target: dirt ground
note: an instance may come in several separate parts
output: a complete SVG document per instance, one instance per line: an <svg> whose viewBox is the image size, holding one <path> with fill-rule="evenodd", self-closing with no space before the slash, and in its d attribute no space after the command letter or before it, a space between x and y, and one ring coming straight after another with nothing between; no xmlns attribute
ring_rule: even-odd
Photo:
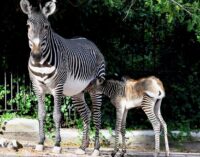
<svg viewBox="0 0 200 157"><path fill-rule="evenodd" d="M1 157L6 156L4 157L13 156L17 156L38 157L61 157L89 157L91 154L92 150L91 148L87 149L87 155L75 155L74 152L77 149L74 147L67 147L63 148L63 150L61 154L57 154L51 153L51 148L44 148L46 149L42 152L35 151L33 147L25 147L16 151L5 148L0 148L0 155ZM148 151L149 150L140 147L136 147L132 149L128 149L128 157L134 157L138 156L149 157L153 157L153 152L152 150ZM200 145L193 144L189 146L187 150L186 148L183 154L183 151L181 156L180 154L178 157L200 157L200 153L196 154L191 153L194 152L198 152L198 150ZM101 156L104 157L112 157L110 156L112 149L112 148L101 148ZM181 152L175 150L172 148L170 149L171 155L169 156L173 157L177 156L177 155L174 154L179 153ZM164 157L164 153L162 150L162 154L160 156ZM130 155L133 154L133 153L138 155ZM189 148L193 147L192 148L192 149ZM145 154L146 151L146 156ZM194 149L195 148L197 149ZM140 154L142 155L139 155Z"/></svg>
<svg viewBox="0 0 200 157"><path fill-rule="evenodd" d="M63 149L61 154L55 154L51 153L51 150L53 146L53 140L51 139L47 139L45 143L45 150L42 152L35 151L36 140L32 141L30 140L29 135L23 134L25 135L20 135L20 139L16 139L23 145L23 148L22 148L17 151L16 151L12 149L4 148L0 148L0 157L5 156L50 156L55 157L53 156L60 157L86 157L91 154L92 150L92 144L87 150L87 154L89 155L81 155L79 156L74 154L74 152L79 146L78 144L74 144L73 141L69 142L62 141L61 145ZM182 142L170 140L169 141L170 152L193 153L199 153L191 156L192 157L200 156L200 141L186 141ZM151 152L153 155L154 149L154 143L149 143L147 142L146 144L142 143L137 143L133 144L127 148L129 153L130 152L132 153L137 152ZM100 150L102 151L102 156L108 157L111 152L113 148L113 145L107 146L109 145L105 146L102 146ZM161 152L164 152L165 150L163 142L161 140ZM6 136L0 136L2 137L11 139L12 138L5 135ZM131 154L130 157L132 157Z"/></svg>

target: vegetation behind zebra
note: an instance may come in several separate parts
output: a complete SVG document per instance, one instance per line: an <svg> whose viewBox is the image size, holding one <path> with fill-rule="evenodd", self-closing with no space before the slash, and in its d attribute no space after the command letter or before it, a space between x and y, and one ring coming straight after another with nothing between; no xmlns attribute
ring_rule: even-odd
<svg viewBox="0 0 200 157"><path fill-rule="evenodd" d="M120 76L125 75L129 75L135 79L149 75L156 75L162 80L166 89L166 97L163 101L162 105L163 115L170 129L180 129L184 131L190 129L199 129L200 106L199 61L197 54L200 50L199 41L199 10L198 12L199 3L197 0L187 1L187 3L177 0L181 5L189 10L189 14L181 7L169 1L148 1L136 0L132 6L130 2L110 0L112 1L102 0L103 1L94 0L90 1L82 0L78 1L60 0L57 4L58 11L50 18L53 27L58 33L62 33L65 37L82 36L87 37L96 43L104 55L107 62L107 73L110 74L118 73ZM19 6L19 1L8 0L2 3L1 12L1 35L0 78L1 108L4 109L4 71L7 71L7 92L11 95L10 84L10 72L12 72L14 81L20 80L20 91L16 98L14 94L15 101L24 102L24 96L23 91L27 91L26 99L28 103L21 103L21 109L16 114L23 115L35 116L35 108L33 107L35 102L34 96L30 94L29 88L28 77L21 75L27 73L27 60L29 56L28 52L29 50L27 42L24 22L26 18L22 13ZM140 109L131 111L127 118L127 128L147 129L151 127L142 111ZM115 119L109 117L115 117L115 112L112 106L106 98L104 98L102 110L102 128L110 127L114 128ZM63 105L63 116L62 127L69 127L80 126L79 120L73 121L69 126L65 123L67 115L65 111L67 110L67 105ZM51 115L48 115L48 125L51 126ZM47 104L51 104L51 97L47 98ZM71 104L70 100L66 100L66 104ZM51 110L51 105L47 105L48 110ZM31 0L36 6L37 1ZM16 89L16 84L11 88Z"/></svg>

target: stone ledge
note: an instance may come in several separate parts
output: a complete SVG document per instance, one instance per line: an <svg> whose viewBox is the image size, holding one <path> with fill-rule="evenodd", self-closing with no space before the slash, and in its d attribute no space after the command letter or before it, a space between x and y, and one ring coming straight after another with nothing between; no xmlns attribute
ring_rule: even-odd
<svg viewBox="0 0 200 157"><path fill-rule="evenodd" d="M34 119L19 118L15 118L9 121L4 125L5 129L3 132L4 133L4 137L9 137L14 138L19 140L36 141L38 140L39 134L39 127L38 120ZM154 134L153 130L136 130L132 131L126 131L127 144L128 143L136 143L134 144L141 143L146 143L150 144L155 141L154 140ZM60 132L61 134L62 141L68 141L71 143L80 143L82 135L81 131L77 129L67 129L61 128ZM104 129L100 130L100 139L108 141L109 143L113 143L114 137L114 131L115 130L111 131ZM200 132L197 132L193 131L190 133L192 138L196 141L200 141ZM180 134L182 132L178 131L172 131L171 134L176 135ZM187 136L186 132L185 135L183 132L182 136Z"/></svg>
<svg viewBox="0 0 200 157"><path fill-rule="evenodd" d="M3 132L10 132L8 133L13 132L39 132L39 127L38 120L34 119L20 118L14 118L14 119L4 122L3 126L2 127Z"/></svg>

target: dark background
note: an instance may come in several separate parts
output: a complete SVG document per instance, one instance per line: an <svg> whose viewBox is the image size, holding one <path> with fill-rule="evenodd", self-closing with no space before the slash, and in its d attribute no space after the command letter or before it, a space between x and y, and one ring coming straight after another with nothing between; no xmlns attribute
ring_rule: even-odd
<svg viewBox="0 0 200 157"><path fill-rule="evenodd" d="M176 19L171 23L168 23L166 19L166 13L156 12L152 12L149 8L144 6L143 1L136 1L132 9L132 14L126 18L126 12L123 10L128 10L131 1L126 1L121 8L115 7L111 7L102 0L70 0L57 0L57 9L56 13L49 17L52 27L56 32L64 37L69 38L80 36L86 37L94 42L99 48L105 57L107 65L107 75L117 75L119 78L124 75L130 76L136 79L142 77L150 75L154 75L158 77L163 81L166 91L166 97L163 101L162 109L163 115L171 128L187 127L193 129L200 129L200 114L199 67L200 61L197 54L200 52L200 45L196 38L195 31L188 31L186 23L180 21ZM1 2L0 19L1 19L0 28L0 75L2 80L4 71L11 72L18 75L28 75L27 67L28 59L30 50L28 46L26 23L27 17L21 10L19 4L19 0L8 0ZM150 126L143 112L139 109L135 109L130 112L128 118L128 127L143 128L149 128ZM102 108L103 128L110 125L114 126L113 118L115 114L114 108L110 104L106 97ZM38 3L36 0L30 0L31 4L36 7ZM186 19L190 17L185 14ZM45 0L41 4L45 4Z"/></svg>

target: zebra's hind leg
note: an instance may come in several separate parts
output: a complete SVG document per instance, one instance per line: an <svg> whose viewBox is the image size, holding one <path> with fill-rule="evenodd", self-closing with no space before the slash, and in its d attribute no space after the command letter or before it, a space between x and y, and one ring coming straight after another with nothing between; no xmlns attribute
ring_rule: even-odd
<svg viewBox="0 0 200 157"><path fill-rule="evenodd" d="M99 136L99 131L101 127L101 110L102 98L102 94L95 91L90 91L90 94L89 92L92 101L93 111L93 120L95 127L95 137L94 150L92 154L92 156L99 156L100 154L100 150L99 152L100 147Z"/></svg>
<svg viewBox="0 0 200 157"><path fill-rule="evenodd" d="M85 101L84 94L85 93L80 93L80 94L73 96L72 99L74 107L76 108L80 115L82 119L84 124L83 125L83 132L82 143L80 147L75 153L80 155L81 154L85 154L85 150L89 145L89 129L91 113Z"/></svg>
<svg viewBox="0 0 200 157"><path fill-rule="evenodd" d="M156 116L154 112L155 101L157 101L153 98L148 96L149 95L144 95L142 104L142 108L143 110L147 116L152 125L154 131L155 137L155 150L154 157L157 157L160 151L160 122L158 118Z"/></svg>
<svg viewBox="0 0 200 157"><path fill-rule="evenodd" d="M168 157L169 155L169 151L170 153L169 149L168 138L167 132L168 134L167 129L167 125L163 118L161 114L161 105L162 99L161 99L157 100L157 101L155 105L155 113L161 124L164 131L164 138L165 142L166 156Z"/></svg>
<svg viewBox="0 0 200 157"><path fill-rule="evenodd" d="M43 94L38 94L36 90L36 93L38 101L38 112L39 128L39 141L35 148L35 150L39 151L43 151L44 147L45 136L44 127L44 122L46 114L44 101L45 97L45 95Z"/></svg>

